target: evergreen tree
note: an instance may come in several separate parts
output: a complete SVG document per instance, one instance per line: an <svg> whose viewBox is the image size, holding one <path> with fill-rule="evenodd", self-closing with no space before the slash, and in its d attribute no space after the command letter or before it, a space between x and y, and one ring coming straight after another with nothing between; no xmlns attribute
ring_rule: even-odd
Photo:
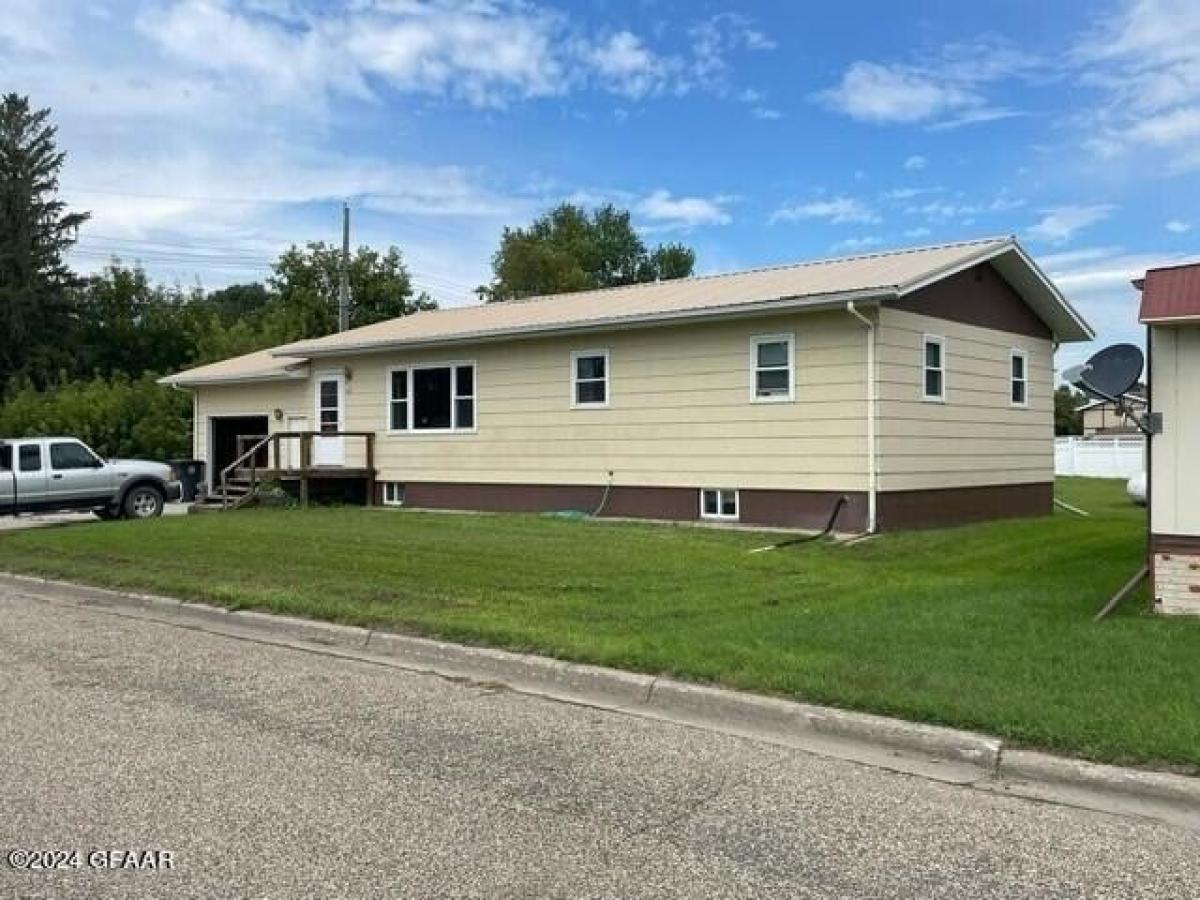
<svg viewBox="0 0 1200 900"><path fill-rule="evenodd" d="M73 243L79 226L89 218L87 213L69 212L58 196L58 179L65 155L56 149L56 128L49 123L49 109L31 110L28 98L10 93L0 99L0 395L13 377L19 373L42 385L49 381L65 350L61 326L69 319L69 287L75 282L62 257Z"/></svg>

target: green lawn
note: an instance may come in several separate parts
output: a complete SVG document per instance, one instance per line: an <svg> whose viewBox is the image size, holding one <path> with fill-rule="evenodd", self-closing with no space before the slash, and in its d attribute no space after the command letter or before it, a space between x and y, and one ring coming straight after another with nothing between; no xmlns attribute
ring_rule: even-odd
<svg viewBox="0 0 1200 900"><path fill-rule="evenodd" d="M1127 504L1122 483L1076 479L1059 482L1061 497L1092 512L1089 520L1068 516L884 536L852 546L813 544L755 555L747 551L777 538L757 533L522 516L476 516L356 509L270 510L12 533L0 536L0 569L33 573L507 647L991 732L1015 741L1103 760L1148 763L1200 771L1200 621L1159 618L1146 613L1144 592L1104 624L1091 624L1091 615L1142 561L1145 513Z"/></svg>

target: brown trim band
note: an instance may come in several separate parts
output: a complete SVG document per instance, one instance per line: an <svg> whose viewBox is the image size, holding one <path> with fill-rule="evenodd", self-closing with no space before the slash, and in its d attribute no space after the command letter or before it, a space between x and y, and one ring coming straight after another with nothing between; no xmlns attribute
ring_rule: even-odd
<svg viewBox="0 0 1200 900"><path fill-rule="evenodd" d="M1150 533L1149 538L1149 551L1151 555L1161 553L1174 553L1190 555L1200 555L1200 536L1194 535L1162 534Z"/></svg>
<svg viewBox="0 0 1200 900"><path fill-rule="evenodd" d="M879 494L879 525L884 530L936 527L1003 518L1048 515L1053 509L1053 485L1049 483L888 492ZM431 509L459 509L498 512L545 512L563 510L596 511L604 497L604 485L493 484L489 483L409 482L405 485L405 505ZM848 501L839 514L834 528L842 532L858 532L866 529L867 501L866 492L743 489L739 492L741 524L817 529L825 527L840 496ZM604 505L602 516L682 521L699 520L699 488L613 486Z"/></svg>
<svg viewBox="0 0 1200 900"><path fill-rule="evenodd" d="M883 492L878 495L878 517L880 530L898 530L959 525L997 519L1035 517L1052 514L1053 508L1053 482L997 485Z"/></svg>

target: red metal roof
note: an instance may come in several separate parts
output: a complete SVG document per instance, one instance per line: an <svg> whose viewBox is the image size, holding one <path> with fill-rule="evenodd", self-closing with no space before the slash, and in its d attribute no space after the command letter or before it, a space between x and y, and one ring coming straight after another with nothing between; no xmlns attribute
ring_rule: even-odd
<svg viewBox="0 0 1200 900"><path fill-rule="evenodd" d="M1148 270L1144 280L1139 318L1142 322L1200 319L1200 263Z"/></svg>

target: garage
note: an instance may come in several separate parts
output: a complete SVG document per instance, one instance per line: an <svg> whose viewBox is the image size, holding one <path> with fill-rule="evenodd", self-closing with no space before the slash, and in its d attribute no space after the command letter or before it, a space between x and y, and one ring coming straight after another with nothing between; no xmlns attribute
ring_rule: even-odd
<svg viewBox="0 0 1200 900"><path fill-rule="evenodd" d="M214 486L220 482L220 473L244 452L269 434L269 421L266 415L251 416L232 416L210 417L209 422L209 437L210 483ZM254 461L256 466L265 468L268 464L268 450L265 446L258 452Z"/></svg>

